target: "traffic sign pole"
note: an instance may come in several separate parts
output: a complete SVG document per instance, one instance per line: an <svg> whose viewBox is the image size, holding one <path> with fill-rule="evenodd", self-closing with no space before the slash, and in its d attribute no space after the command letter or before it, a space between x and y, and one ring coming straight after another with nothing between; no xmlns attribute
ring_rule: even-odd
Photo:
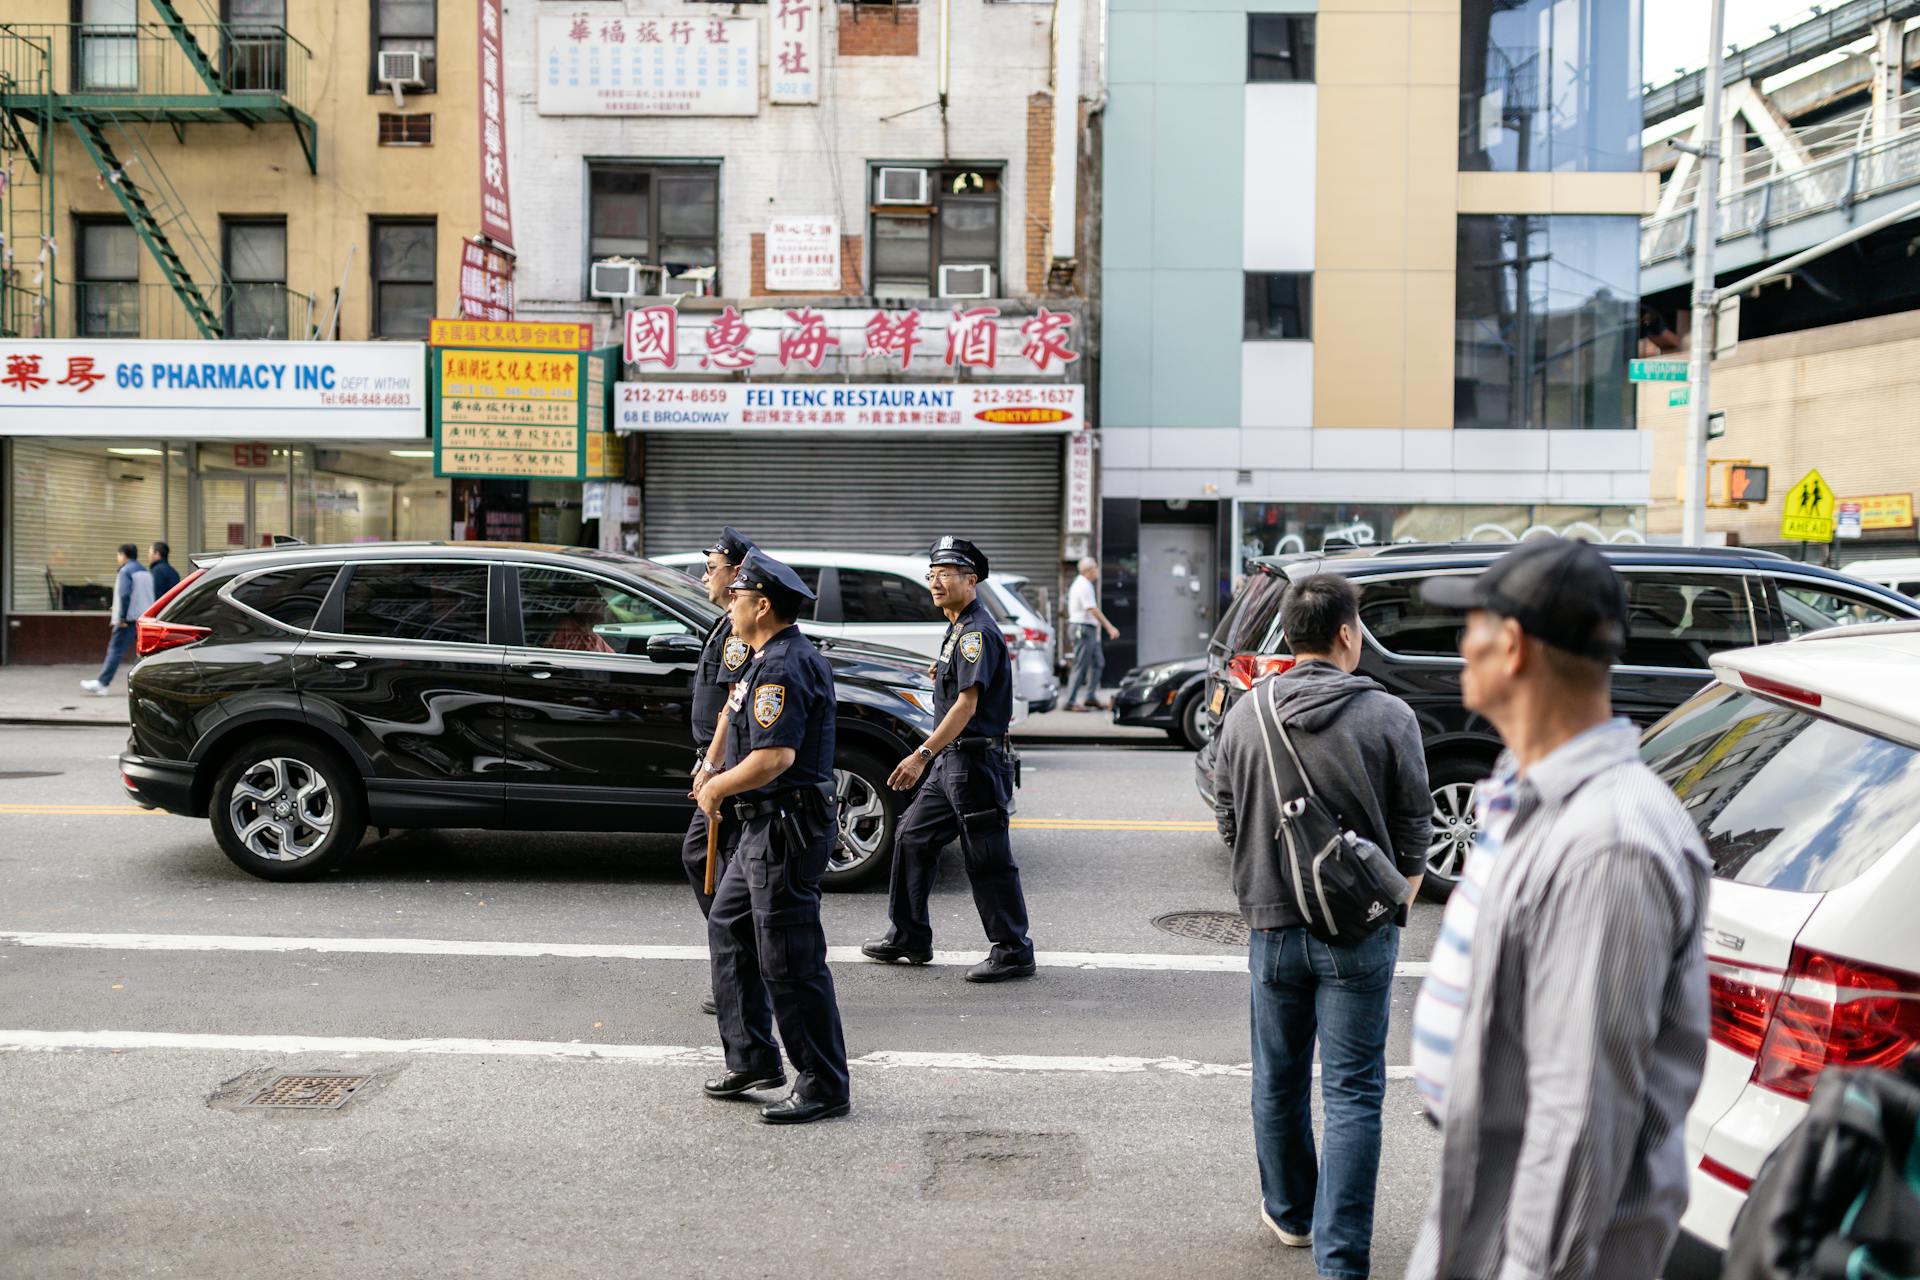
<svg viewBox="0 0 1920 1280"><path fill-rule="evenodd" d="M1707 421L1710 406L1709 379L1713 351L1714 291L1714 255L1717 239L1718 187L1720 152L1724 0L1710 0L1709 62L1704 74L1704 97L1698 154L1699 183L1695 195L1695 251L1691 330L1689 340L1689 383L1688 426L1684 459L1683 544L1696 547L1704 542L1708 444Z"/></svg>

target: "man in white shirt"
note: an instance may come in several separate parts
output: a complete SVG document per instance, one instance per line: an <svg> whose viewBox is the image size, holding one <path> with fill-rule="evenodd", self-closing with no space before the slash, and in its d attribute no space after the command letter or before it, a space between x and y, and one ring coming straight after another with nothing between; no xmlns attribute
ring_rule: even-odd
<svg viewBox="0 0 1920 1280"><path fill-rule="evenodd" d="M1089 556L1078 562L1079 575L1072 583L1068 593L1068 628L1075 645L1073 666L1062 700L1066 710L1088 711L1088 702L1099 707L1098 693L1105 662L1099 630L1104 629L1108 639L1117 639L1120 634L1098 607L1095 585L1099 569L1098 562ZM1076 701L1076 693L1082 694L1084 700Z"/></svg>

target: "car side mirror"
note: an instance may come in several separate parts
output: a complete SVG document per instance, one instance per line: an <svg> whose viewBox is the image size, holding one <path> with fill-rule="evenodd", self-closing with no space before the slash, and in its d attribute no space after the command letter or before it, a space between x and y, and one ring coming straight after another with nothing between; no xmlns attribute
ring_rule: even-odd
<svg viewBox="0 0 1920 1280"><path fill-rule="evenodd" d="M696 663L704 646L699 638L684 632L652 636L647 644L646 655L649 660L661 664Z"/></svg>

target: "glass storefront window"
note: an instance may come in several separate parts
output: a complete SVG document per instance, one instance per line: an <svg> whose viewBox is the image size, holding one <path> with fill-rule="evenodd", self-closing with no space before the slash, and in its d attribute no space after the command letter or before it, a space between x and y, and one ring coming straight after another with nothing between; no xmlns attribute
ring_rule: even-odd
<svg viewBox="0 0 1920 1280"><path fill-rule="evenodd" d="M1548 533L1581 538L1593 542L1644 543L1644 510L1632 507L1497 505L1419 505L1240 502L1239 511L1240 540L1237 571L1244 573L1250 560L1258 556L1319 551L1344 542L1359 547L1398 543L1485 542L1499 544Z"/></svg>
<svg viewBox="0 0 1920 1280"><path fill-rule="evenodd" d="M1462 0L1459 168L1463 171L1532 172L1629 172L1641 169L1641 4L1608 0Z"/></svg>
<svg viewBox="0 0 1920 1280"><path fill-rule="evenodd" d="M1626 371L1638 337L1638 220L1629 216L1538 216L1466 215L1457 219L1455 399L1455 428L1630 429L1635 425L1635 401Z"/></svg>
<svg viewBox="0 0 1920 1280"><path fill-rule="evenodd" d="M130 541L141 548L143 563L148 546L166 534L164 450L156 443L17 438L11 442L8 552L11 560L12 612L107 611L111 606L111 590L117 568L116 548Z"/></svg>

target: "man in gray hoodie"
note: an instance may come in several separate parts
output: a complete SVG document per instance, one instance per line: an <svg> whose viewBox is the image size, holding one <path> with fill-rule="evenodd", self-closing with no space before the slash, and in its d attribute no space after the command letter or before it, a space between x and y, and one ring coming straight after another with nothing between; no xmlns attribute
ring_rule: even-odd
<svg viewBox="0 0 1920 1280"><path fill-rule="evenodd" d="M1280 803L1305 796L1290 768L1270 773L1261 738L1265 697L1243 696L1224 719L1216 747L1215 802L1219 831L1232 850L1233 879L1241 910L1253 930L1250 947L1254 1133L1262 1193L1261 1220L1289 1247L1312 1247L1318 1275L1347 1280L1368 1276L1385 1081L1385 1047L1399 932L1390 924L1350 947L1322 942L1306 931L1288 886L1278 843ZM1355 674L1362 646L1357 590L1344 576L1322 574L1292 584L1282 607L1282 628L1296 663L1276 679L1278 714L1317 793L1349 828L1387 850L1417 892L1429 844L1432 806L1419 730L1410 708L1371 679ZM1321 1060L1326 1142L1317 1161L1309 1098L1317 1036Z"/></svg>

